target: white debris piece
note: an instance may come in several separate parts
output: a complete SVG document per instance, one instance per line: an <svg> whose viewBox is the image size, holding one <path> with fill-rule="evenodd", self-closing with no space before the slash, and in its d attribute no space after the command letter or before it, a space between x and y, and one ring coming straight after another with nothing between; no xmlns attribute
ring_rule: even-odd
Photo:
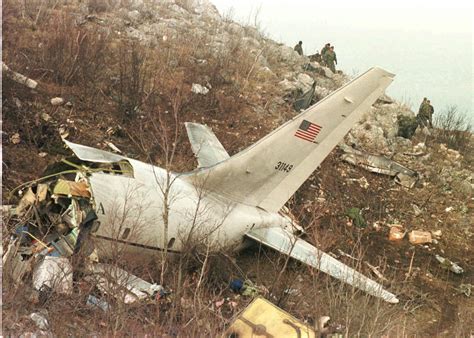
<svg viewBox="0 0 474 338"><path fill-rule="evenodd" d="M120 153L122 153L122 151L111 142L107 141L105 141L105 144L115 152Z"/></svg>
<svg viewBox="0 0 474 338"><path fill-rule="evenodd" d="M47 330L49 327L49 323L47 319L41 314L36 312L32 313L31 313L29 317L32 319L40 330Z"/></svg>
<svg viewBox="0 0 474 338"><path fill-rule="evenodd" d="M71 294L73 289L72 266L68 259L64 257L45 256L43 260L38 263L33 272L33 287L38 290L41 290L44 285L59 293L64 294Z"/></svg>
<svg viewBox="0 0 474 338"><path fill-rule="evenodd" d="M435 255L435 257L440 263L444 268L448 269L453 272L457 274L461 274L464 272L463 268L448 259L445 258L438 255Z"/></svg>
<svg viewBox="0 0 474 338"><path fill-rule="evenodd" d="M146 281L115 266L102 263L96 263L88 266L89 271L95 274L91 277L96 281L98 289L122 301L127 304L148 298L163 290L162 286L157 284L153 284Z"/></svg>
<svg viewBox="0 0 474 338"><path fill-rule="evenodd" d="M9 68L6 64L2 62L2 72L5 76L10 78L15 81L28 87L32 89L35 89L38 83L35 81L19 73L13 71L9 69Z"/></svg>
<svg viewBox="0 0 474 338"><path fill-rule="evenodd" d="M10 138L10 141L14 144L18 144L22 141L21 140L19 133L17 133L13 134Z"/></svg>
<svg viewBox="0 0 474 338"><path fill-rule="evenodd" d="M50 101L53 106L58 106L64 104L64 99L59 97L54 97L56 98L52 98L51 101Z"/></svg>
<svg viewBox="0 0 474 338"><path fill-rule="evenodd" d="M193 83L192 86L191 90L192 92L197 94L206 95L209 91L210 90L206 87L199 84Z"/></svg>

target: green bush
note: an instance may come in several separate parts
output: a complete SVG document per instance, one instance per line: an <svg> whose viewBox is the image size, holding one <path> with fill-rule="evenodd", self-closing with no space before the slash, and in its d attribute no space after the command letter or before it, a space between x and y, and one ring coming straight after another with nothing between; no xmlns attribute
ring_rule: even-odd
<svg viewBox="0 0 474 338"><path fill-rule="evenodd" d="M411 139L413 136L417 128L418 124L415 116L412 117L408 116L399 116L398 119L398 136L405 137L403 138Z"/></svg>

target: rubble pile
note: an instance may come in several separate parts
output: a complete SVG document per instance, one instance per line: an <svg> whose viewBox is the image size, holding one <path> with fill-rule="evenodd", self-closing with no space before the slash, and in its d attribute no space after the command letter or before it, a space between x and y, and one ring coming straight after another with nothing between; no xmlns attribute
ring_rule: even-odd
<svg viewBox="0 0 474 338"><path fill-rule="evenodd" d="M104 295L109 295L126 304L138 301L147 301L161 298L168 292L160 285L150 283L121 269L115 265L100 263L93 241L89 240L89 234L95 232L99 226L93 197L88 181L88 175L92 172L100 172L115 175L130 175L131 167L127 161L112 163L85 163L74 157L63 160L59 165L48 168L43 178L27 185L20 191L21 199L16 207L10 206L4 210L17 225L12 229L7 251L3 257L4 278L5 286L12 288L30 286L43 298L51 292L70 296L79 283L85 281L94 286L96 291L88 295L87 304L108 311L112 305L101 299Z"/></svg>

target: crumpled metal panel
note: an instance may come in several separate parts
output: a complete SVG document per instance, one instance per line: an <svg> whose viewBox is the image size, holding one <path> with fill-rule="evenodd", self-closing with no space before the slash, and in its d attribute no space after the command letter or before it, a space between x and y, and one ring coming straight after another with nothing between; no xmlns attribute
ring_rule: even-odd
<svg viewBox="0 0 474 338"><path fill-rule="evenodd" d="M78 144L73 143L66 140L64 140L65 144L71 149L78 158L84 161L96 162L101 163L107 163L118 162L122 160L127 159L126 157L115 154L105 151L86 146Z"/></svg>

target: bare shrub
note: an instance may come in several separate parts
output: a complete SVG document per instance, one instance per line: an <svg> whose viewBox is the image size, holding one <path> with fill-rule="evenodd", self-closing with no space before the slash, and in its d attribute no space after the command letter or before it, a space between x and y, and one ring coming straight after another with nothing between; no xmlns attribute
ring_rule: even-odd
<svg viewBox="0 0 474 338"><path fill-rule="evenodd" d="M105 12L111 8L111 5L109 0L88 0L87 8L90 13L100 13Z"/></svg>
<svg viewBox="0 0 474 338"><path fill-rule="evenodd" d="M103 79L101 75L104 69L106 49L106 44L108 36L104 33L100 33L95 29L89 29L85 27L77 26L73 18L67 14L62 13L54 15L44 29L42 62L43 66L52 77L54 81L62 85L69 85L74 84L88 86L89 88Z"/></svg>
<svg viewBox="0 0 474 338"><path fill-rule="evenodd" d="M136 113L142 106L146 88L150 85L152 75L148 68L147 59L148 54L146 48L139 48L138 43L132 42L123 42L118 51L119 57L119 73L118 84L116 85L117 93L116 99L118 111L121 116L126 116L131 117L136 115Z"/></svg>
<svg viewBox="0 0 474 338"><path fill-rule="evenodd" d="M435 132L435 140L440 143L445 143L448 147L462 152L467 150L471 139L473 130L472 123L467 114L460 113L456 106L449 106L441 115L436 115L434 123L437 128Z"/></svg>

